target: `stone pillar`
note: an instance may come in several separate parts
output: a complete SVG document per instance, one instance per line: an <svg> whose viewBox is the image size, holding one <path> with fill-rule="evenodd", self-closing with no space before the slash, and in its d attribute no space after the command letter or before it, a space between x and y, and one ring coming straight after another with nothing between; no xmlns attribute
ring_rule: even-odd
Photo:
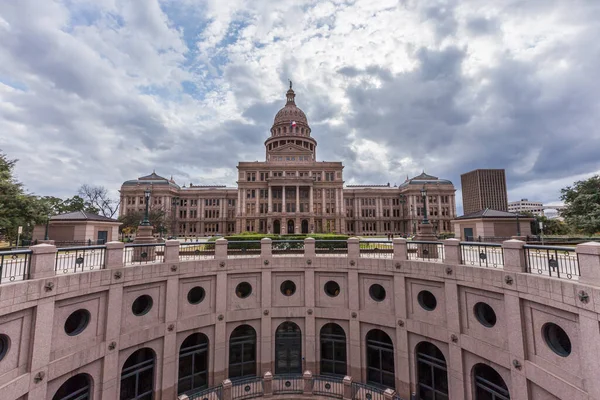
<svg viewBox="0 0 600 400"><path fill-rule="evenodd" d="M179 258L180 244L178 240L167 240L165 243L165 248L164 263L169 263L173 262L175 263L179 262Z"/></svg>
<svg viewBox="0 0 600 400"><path fill-rule="evenodd" d="M223 388L222 389L222 399L220 400L232 400L232 383L230 379L225 379L222 384Z"/></svg>
<svg viewBox="0 0 600 400"><path fill-rule="evenodd" d="M268 213L272 213L273 212L272 205L272 188L270 185L268 188Z"/></svg>
<svg viewBox="0 0 600 400"><path fill-rule="evenodd" d="M32 399L43 399L47 398L47 388L50 357L50 353L52 346L52 331L54 313L55 307L54 296L39 300L35 309L35 323L33 327L30 368L31 368L29 390L27 398ZM45 246L51 246L49 245L40 245L32 247ZM48 252L43 255L48 255Z"/></svg>
<svg viewBox="0 0 600 400"><path fill-rule="evenodd" d="M312 393L312 387L313 381L312 372L307 370L303 374L303 383L304 381L303 390L303 394L306 395L311 395Z"/></svg>
<svg viewBox="0 0 600 400"><path fill-rule="evenodd" d="M105 264L105 269L111 269L122 268L124 265L124 260L123 256L124 250L124 243L117 241L113 241L106 243Z"/></svg>
<svg viewBox="0 0 600 400"><path fill-rule="evenodd" d="M264 374L263 381L263 397L272 397L273 393L273 389L272 385L273 377L272 373L269 371Z"/></svg>
<svg viewBox="0 0 600 400"><path fill-rule="evenodd" d="M343 379L343 399L346 400L351 400L352 398L352 378L349 376L345 376Z"/></svg>
<svg viewBox="0 0 600 400"><path fill-rule="evenodd" d="M305 239L304 240L304 258L307 260L311 259L312 260L316 256L315 251L315 242L316 242L314 238L307 238ZM309 265L307 264L307 266L311 266Z"/></svg>
<svg viewBox="0 0 600 400"><path fill-rule="evenodd" d="M395 394L395 390L388 388L384 391L384 399L387 400L392 400Z"/></svg>
<svg viewBox="0 0 600 400"><path fill-rule="evenodd" d="M261 256L263 260L269 260L270 263L270 261L272 257L272 239L268 238L262 238L261 241Z"/></svg>
<svg viewBox="0 0 600 400"><path fill-rule="evenodd" d="M417 246L417 251L418 257L422 258L437 259L439 255L438 254L438 250L436 245L428 244L421 244ZM437 239L433 232L433 226L430 221L430 223L420 225L420 232L416 235L415 240L420 241L437 241Z"/></svg>
<svg viewBox="0 0 600 400"><path fill-rule="evenodd" d="M32 250L30 272L30 279L41 279L55 276L55 266L57 254L57 249L54 245L44 244L37 245L29 247ZM52 324L48 325L52 327Z"/></svg>
<svg viewBox="0 0 600 400"><path fill-rule="evenodd" d="M227 259L227 251L228 243L227 239L221 238L220 238L216 240L215 245L215 259L218 260L223 260Z"/></svg>
<svg viewBox="0 0 600 400"><path fill-rule="evenodd" d="M299 213L300 209L300 197L299 193L300 189L300 186L297 185L296 188L296 203L295 207L296 213ZM300 232L295 232L298 233Z"/></svg>
<svg viewBox="0 0 600 400"><path fill-rule="evenodd" d="M408 258L407 244L407 240L403 238L393 238L393 259L398 261L407 260Z"/></svg>
<svg viewBox="0 0 600 400"><path fill-rule="evenodd" d="M527 267L524 249L525 242L518 240L511 240L502 242L502 247L504 255L504 272L527 272Z"/></svg>
<svg viewBox="0 0 600 400"><path fill-rule="evenodd" d="M337 188L334 189L335 197L335 211L334 215L338 215L340 214L339 195L339 189ZM338 231L339 233L339 230Z"/></svg>
<svg viewBox="0 0 600 400"><path fill-rule="evenodd" d="M172 276L167 279L166 290L165 313L165 323L166 327L163 340L162 375L161 389L163 398L174 398L177 393L177 374L179 355L176 340L177 332L176 328L177 324L179 284L179 280L177 276Z"/></svg>
<svg viewBox="0 0 600 400"><path fill-rule="evenodd" d="M147 261L155 261L156 257L155 246L151 246L157 242L153 235L153 227L149 225L147 226L141 224L138 228L136 236L133 243L136 244L147 244L150 246L136 247L133 248L132 262Z"/></svg>
<svg viewBox="0 0 600 400"><path fill-rule="evenodd" d="M255 215L255 216L260 214L260 190L262 189L252 189L256 191L255 192L256 197L255 198L255 211L253 215ZM258 224L255 225L255 231L258 227Z"/></svg>
<svg viewBox="0 0 600 400"><path fill-rule="evenodd" d="M351 259L357 260L360 256L360 243L359 238L355 237L352 237L348 239L348 258Z"/></svg>
<svg viewBox="0 0 600 400"><path fill-rule="evenodd" d="M462 264L462 255L460 247L460 240L451 238L452 239L447 239L443 241L444 245L445 262L449 264L459 265Z"/></svg>
<svg viewBox="0 0 600 400"><path fill-rule="evenodd" d="M310 186L309 189L309 213L314 213L314 205L313 190L313 186Z"/></svg>
<svg viewBox="0 0 600 400"><path fill-rule="evenodd" d="M285 194L286 188L284 184L282 187L282 213L285 214L286 212L286 192ZM287 221L286 223L286 233L287 231ZM284 230L282 229L281 229L282 231ZM283 223L282 224L283 226Z"/></svg>
<svg viewBox="0 0 600 400"><path fill-rule="evenodd" d="M596 242L588 242L576 246L576 252L579 260L580 284L588 284L594 286L600 286L600 243Z"/></svg>

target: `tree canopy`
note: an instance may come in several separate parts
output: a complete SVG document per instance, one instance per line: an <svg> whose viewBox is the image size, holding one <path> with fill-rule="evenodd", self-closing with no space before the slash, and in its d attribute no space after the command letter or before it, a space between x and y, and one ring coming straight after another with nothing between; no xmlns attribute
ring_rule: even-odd
<svg viewBox="0 0 600 400"><path fill-rule="evenodd" d="M588 179L575 182L573 186L569 186L561 190L561 200L565 202L566 209L561 213L567 223L583 233L590 235L600 232L600 176L596 175Z"/></svg>

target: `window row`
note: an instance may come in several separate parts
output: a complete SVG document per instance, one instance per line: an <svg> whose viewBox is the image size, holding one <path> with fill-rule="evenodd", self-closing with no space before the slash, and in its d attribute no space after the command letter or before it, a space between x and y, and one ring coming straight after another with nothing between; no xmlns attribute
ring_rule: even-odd
<svg viewBox="0 0 600 400"><path fill-rule="evenodd" d="M191 393L207 388L209 384L209 341L207 336L201 333L193 333L184 340L179 349L177 387L178 395ZM415 349L416 363L417 399L448 400L448 375L445 357L438 347L429 342L423 341ZM121 369L119 400L150 400L154 398L154 383L156 355L151 348L142 348L130 355ZM394 347L391 339L385 332L374 328L365 336L367 383L382 387L395 387ZM231 380L257 375L257 333L250 325L240 325L232 332L229 339L229 358L228 375ZM299 326L287 320L278 326L275 335L274 362L275 374L302 374L302 336ZM343 328L334 323L328 323L321 328L319 336L320 346L320 374L344 377L348 373L347 358L347 339ZM497 371L485 364L477 364L472 368L475 400L510 400L508 387ZM91 378L86 374L78 374L67 380L53 396L53 400L86 400L91 398Z"/></svg>

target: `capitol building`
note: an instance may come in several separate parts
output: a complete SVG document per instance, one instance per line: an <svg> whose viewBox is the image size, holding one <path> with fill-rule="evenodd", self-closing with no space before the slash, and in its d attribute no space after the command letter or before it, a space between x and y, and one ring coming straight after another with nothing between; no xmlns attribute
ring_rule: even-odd
<svg viewBox="0 0 600 400"><path fill-rule="evenodd" d="M124 182L121 188L121 215L144 210L144 191L150 188L153 208L164 210L169 220L166 229L174 236L192 236L229 235L244 232L281 234L308 233L338 233L352 235L416 234L425 208L421 191L425 186L427 194L427 214L436 233L452 231L450 220L456 217L455 189L452 182L423 173L394 187L389 184L344 185L343 162L317 161L317 144L305 113L296 106L295 93L290 83L285 106L277 112L269 136L265 142L265 162L239 162L237 187L189 184L180 186L172 179L161 177L155 173Z"/></svg>

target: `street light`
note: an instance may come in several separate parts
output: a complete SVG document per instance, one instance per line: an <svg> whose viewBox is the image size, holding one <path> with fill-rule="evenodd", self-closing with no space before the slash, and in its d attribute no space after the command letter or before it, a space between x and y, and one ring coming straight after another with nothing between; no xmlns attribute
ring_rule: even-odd
<svg viewBox="0 0 600 400"><path fill-rule="evenodd" d="M405 218L404 205L406 202L406 195L402 194L400 194L399 198L399 202L401 206L402 214L402 216L401 216L403 219ZM406 233L406 222L404 219L404 228L403 229L405 235Z"/></svg>
<svg viewBox="0 0 600 400"><path fill-rule="evenodd" d="M47 219L45 229L45 239L43 240L49 240L49 225L50 215L47 215ZM18 242L17 245L18 247Z"/></svg>
<svg viewBox="0 0 600 400"><path fill-rule="evenodd" d="M151 193L149 189L146 189L144 193L145 201L145 212L144 219L141 224L141 226L150 226L149 215L148 216L150 195Z"/></svg>
<svg viewBox="0 0 600 400"><path fill-rule="evenodd" d="M519 236L520 238L521 234L519 219L519 214L517 211L516 215L517 231L517 236Z"/></svg>
<svg viewBox="0 0 600 400"><path fill-rule="evenodd" d="M427 191L424 185L423 188L421 190L421 194L423 199L424 209L423 217L424 216L422 223L423 224L429 224L429 222L427 218Z"/></svg>

